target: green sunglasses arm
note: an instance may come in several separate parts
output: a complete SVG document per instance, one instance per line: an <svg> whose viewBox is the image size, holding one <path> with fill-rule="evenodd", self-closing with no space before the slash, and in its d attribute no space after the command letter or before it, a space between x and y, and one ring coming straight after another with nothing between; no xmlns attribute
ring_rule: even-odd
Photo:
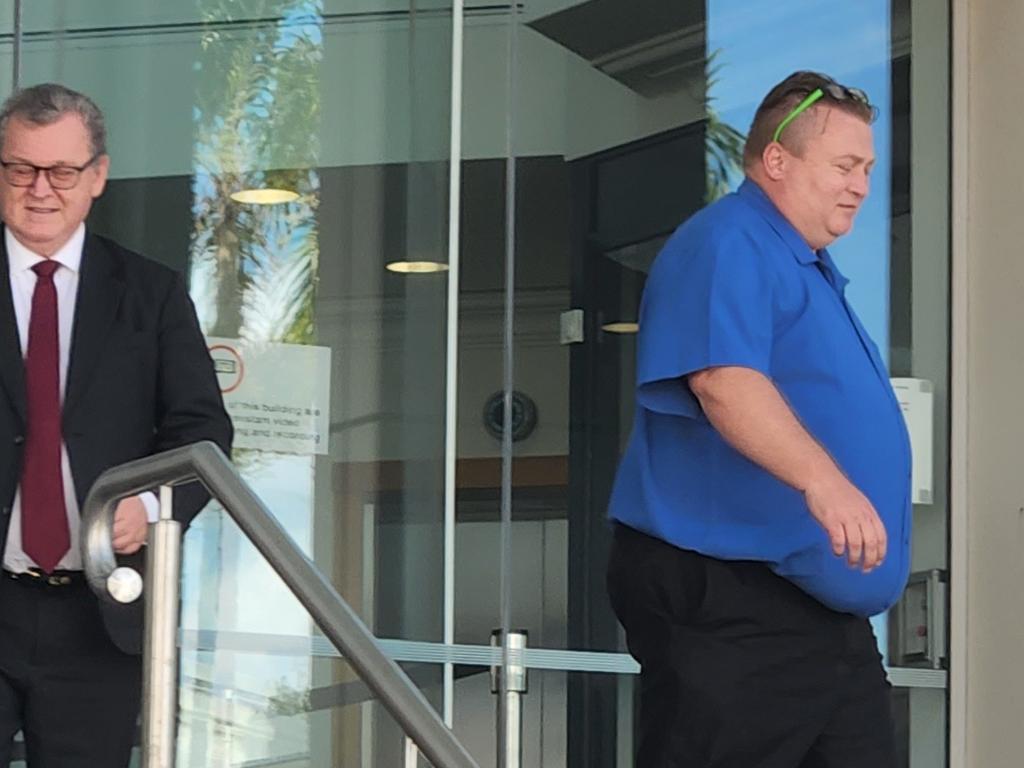
<svg viewBox="0 0 1024 768"><path fill-rule="evenodd" d="M777 143L782 132L792 121L816 102L823 97L824 93L822 89L818 88L809 95L789 113L789 114L779 125L776 129L773 136L773 141Z"/></svg>

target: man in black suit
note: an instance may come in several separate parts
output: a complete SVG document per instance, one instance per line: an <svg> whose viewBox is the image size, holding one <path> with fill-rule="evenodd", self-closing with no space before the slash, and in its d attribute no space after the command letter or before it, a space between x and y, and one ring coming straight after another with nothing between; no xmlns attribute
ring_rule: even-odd
<svg viewBox="0 0 1024 768"><path fill-rule="evenodd" d="M109 167L102 113L89 98L61 86L48 83L14 93L0 111L0 205L4 225L0 245L0 521L3 573L0 577L0 766L7 766L14 734L23 730L29 768L120 768L128 763L140 705L141 667L141 612L138 606L101 606L84 583L78 537L80 507L97 476L113 465L208 438L229 452L232 432L197 318L180 275L87 231L84 223L93 200L103 192ZM120 555L137 556L159 508L152 493L120 502L114 520L114 549ZM203 489L194 483L177 490L174 517L186 526L208 500Z"/></svg>

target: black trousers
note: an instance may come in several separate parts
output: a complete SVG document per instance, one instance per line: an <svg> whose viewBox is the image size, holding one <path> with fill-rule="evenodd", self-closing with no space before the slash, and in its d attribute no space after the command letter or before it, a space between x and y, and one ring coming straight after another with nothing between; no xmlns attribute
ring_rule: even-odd
<svg viewBox="0 0 1024 768"><path fill-rule="evenodd" d="M624 526L616 525L608 573L608 588L614 610L625 629L630 652L641 664L639 729L636 768L891 768L895 765L890 693L869 621L829 610L759 562L721 561L675 547Z"/></svg>
<svg viewBox="0 0 1024 768"><path fill-rule="evenodd" d="M0 574L0 766L8 766L14 735L23 730L28 768L126 768L135 736L141 696L141 657L124 654L110 641L102 622L96 601L84 583L55 589L12 581L6 574Z"/></svg>

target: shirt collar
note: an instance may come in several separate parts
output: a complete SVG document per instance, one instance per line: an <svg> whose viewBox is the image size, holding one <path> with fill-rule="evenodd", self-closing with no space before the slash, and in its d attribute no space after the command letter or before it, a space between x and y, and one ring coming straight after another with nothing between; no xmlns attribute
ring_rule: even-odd
<svg viewBox="0 0 1024 768"><path fill-rule="evenodd" d="M13 272L29 270L38 262L46 259L37 254L18 241L9 228L4 227L4 240L9 262L9 269ZM71 238L50 258L76 274L80 270L85 236L85 226L82 222L74 232Z"/></svg>
<svg viewBox="0 0 1024 768"><path fill-rule="evenodd" d="M824 268L832 274L832 281L841 293L849 282L849 280L839 269L831 255L826 248L822 248L818 253L818 257Z"/></svg>
<svg viewBox="0 0 1024 768"><path fill-rule="evenodd" d="M818 252L813 251L796 229L782 214L757 183L750 178L746 178L739 187L737 194L762 215L788 246L799 263L809 265L818 262L831 272L837 288L841 289L847 285L849 281L840 271L826 248L822 248Z"/></svg>

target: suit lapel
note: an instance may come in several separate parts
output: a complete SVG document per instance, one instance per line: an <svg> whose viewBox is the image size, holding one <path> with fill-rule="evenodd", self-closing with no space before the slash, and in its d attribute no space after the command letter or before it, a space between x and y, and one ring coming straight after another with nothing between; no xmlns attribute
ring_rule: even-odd
<svg viewBox="0 0 1024 768"><path fill-rule="evenodd" d="M9 272L9 264L2 227L0 227L0 299L0 381L13 408L25 424L27 411L24 373L24 364L13 301Z"/></svg>
<svg viewBox="0 0 1024 768"><path fill-rule="evenodd" d="M72 412L89 385L122 299L125 286L118 263L107 247L98 238L87 232L84 246L76 305L63 414L65 418Z"/></svg>

